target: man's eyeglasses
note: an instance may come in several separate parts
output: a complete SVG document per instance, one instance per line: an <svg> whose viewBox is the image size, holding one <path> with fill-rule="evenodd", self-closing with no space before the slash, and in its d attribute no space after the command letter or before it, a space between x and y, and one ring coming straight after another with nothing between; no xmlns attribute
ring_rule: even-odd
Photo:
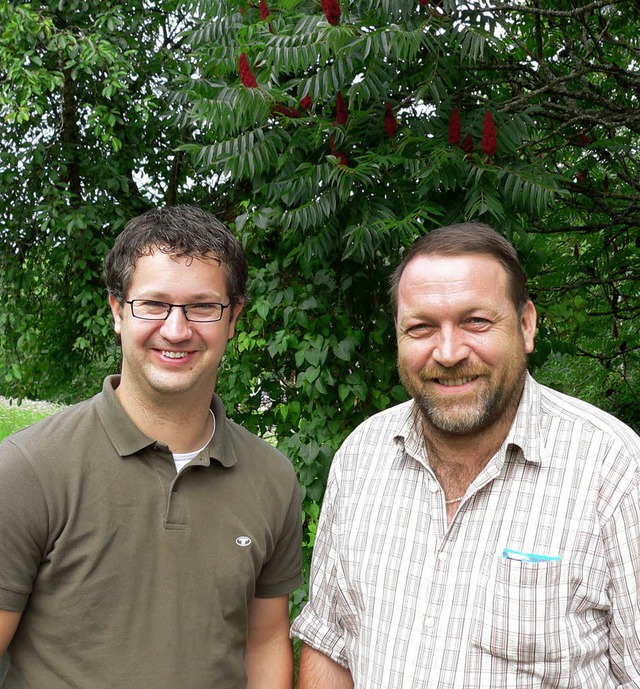
<svg viewBox="0 0 640 689"><path fill-rule="evenodd" d="M230 303L225 304L213 302L209 302L185 304L174 304L150 300L136 299L131 300L125 300L125 303L130 304L132 315L136 318L155 321L166 320L169 316L173 308L181 308L187 321L200 323L221 321L225 308L229 307Z"/></svg>

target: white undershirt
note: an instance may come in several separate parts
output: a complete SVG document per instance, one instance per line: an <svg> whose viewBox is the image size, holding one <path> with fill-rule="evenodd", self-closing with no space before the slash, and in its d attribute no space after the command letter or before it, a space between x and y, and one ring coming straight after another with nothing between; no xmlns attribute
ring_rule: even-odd
<svg viewBox="0 0 640 689"><path fill-rule="evenodd" d="M173 453L174 462L178 473L193 459L207 447L214 435L215 431L215 417L212 410L209 408L213 423L213 429L209 438L203 446L198 450L186 453Z"/></svg>

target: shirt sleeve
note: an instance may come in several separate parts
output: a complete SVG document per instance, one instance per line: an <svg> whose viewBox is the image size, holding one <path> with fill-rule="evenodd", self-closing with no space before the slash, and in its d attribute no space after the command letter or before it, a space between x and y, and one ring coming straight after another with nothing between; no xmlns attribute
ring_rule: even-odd
<svg viewBox="0 0 640 689"><path fill-rule="evenodd" d="M619 687L640 687L640 490L637 481L619 503L603 528L605 551L611 574L610 644L609 649L612 675L616 678Z"/></svg>
<svg viewBox="0 0 640 689"><path fill-rule="evenodd" d="M48 528L48 510L40 482L31 464L19 448L9 439L0 444L0 609L15 611L21 611L25 609L38 570L47 550Z"/></svg>
<svg viewBox="0 0 640 689"><path fill-rule="evenodd" d="M309 591L309 601L292 625L291 635L324 654L343 667L348 668L345 639L339 611L343 606L339 604L340 593L338 551L339 535L339 454L337 454L331 468L318 525L312 560Z"/></svg>
<svg viewBox="0 0 640 689"><path fill-rule="evenodd" d="M256 596L262 598L269 598L289 594L302 585L302 555L301 551L302 537L301 504L299 488L294 470L291 466L289 479L290 489L290 497L282 527L277 539L274 550L269 560L263 567L256 583Z"/></svg>

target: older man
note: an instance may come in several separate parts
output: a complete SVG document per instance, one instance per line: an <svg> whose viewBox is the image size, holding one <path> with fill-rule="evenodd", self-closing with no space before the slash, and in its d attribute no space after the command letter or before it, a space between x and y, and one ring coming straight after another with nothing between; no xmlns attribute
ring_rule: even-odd
<svg viewBox="0 0 640 689"><path fill-rule="evenodd" d="M485 224L463 224L437 229L416 242L393 275L391 294L396 326L400 378L413 400L371 417L348 438L334 459L317 534L309 602L293 626L293 634L304 641L299 689L414 689L421 686L442 689L608 688L640 686L640 439L627 426L592 406L537 384L527 372L527 355L533 350L537 313L527 294L525 277L512 245Z"/></svg>

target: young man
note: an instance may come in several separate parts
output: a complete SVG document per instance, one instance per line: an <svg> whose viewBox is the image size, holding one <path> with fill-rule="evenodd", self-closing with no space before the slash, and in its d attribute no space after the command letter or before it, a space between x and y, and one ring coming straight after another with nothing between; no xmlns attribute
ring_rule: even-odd
<svg viewBox="0 0 640 689"><path fill-rule="evenodd" d="M294 624L292 633L304 641L299 689L413 689L420 687L455 689L640 687L640 439L628 427L596 408L537 384L527 373L527 355L533 351L537 313L526 291L525 278L512 245L484 224L463 224L435 230L415 243L393 275L391 294L396 326L400 377L413 400L370 418L345 441L332 466L315 545L309 603Z"/></svg>
<svg viewBox="0 0 640 689"><path fill-rule="evenodd" d="M0 448L0 654L8 648L10 663L5 689L27 688L238 689L283 689L292 687L292 652L288 632L288 594L300 585L301 535L299 491L293 467L280 453L227 418L221 400L214 393L218 367L246 298L247 262L239 243L213 216L190 206L148 211L128 224L105 261L105 275L115 330L122 347L122 375L108 377L100 394L8 438Z"/></svg>

